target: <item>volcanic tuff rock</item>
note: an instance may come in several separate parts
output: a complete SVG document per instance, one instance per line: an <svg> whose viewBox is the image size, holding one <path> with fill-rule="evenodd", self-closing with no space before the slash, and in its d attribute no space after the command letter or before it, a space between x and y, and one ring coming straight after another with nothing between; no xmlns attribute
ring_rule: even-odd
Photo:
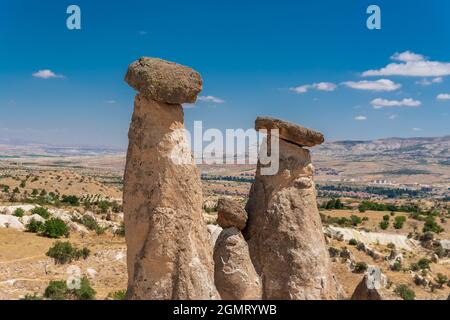
<svg viewBox="0 0 450 320"><path fill-rule="evenodd" d="M261 299L261 280L256 272L249 255L248 246L241 232L236 227L232 227L223 230L216 241L214 252L215 274L215 284L220 294L222 299L231 300L254 300Z"/></svg>
<svg viewBox="0 0 450 320"><path fill-rule="evenodd" d="M202 217L202 189L199 172L194 163L184 131L183 108L179 103L194 101L201 88L200 76L194 71L188 68L157 59L143 58L130 65L126 78L130 85L141 91L135 98L135 107L129 132L129 143L124 180L124 206L127 248L128 282L127 299L214 299L219 298L214 282L214 271L209 233Z"/></svg>
<svg viewBox="0 0 450 320"><path fill-rule="evenodd" d="M200 74L190 68L171 62L155 58L143 57L131 64L126 75L125 80L129 85L141 93L145 98L170 104L194 103L199 93L202 89L202 80Z"/></svg>
<svg viewBox="0 0 450 320"><path fill-rule="evenodd" d="M351 298L353 300L384 300L385 298L383 291L387 284L387 279L385 275L381 271L378 267L370 266L368 270L361 281L356 288Z"/></svg>
<svg viewBox="0 0 450 320"><path fill-rule="evenodd" d="M231 199L227 198L220 198L218 201L218 214L217 223L223 228L237 227L240 230L244 229L247 221L247 213L241 205L237 202Z"/></svg>
<svg viewBox="0 0 450 320"><path fill-rule="evenodd" d="M314 145L323 141L323 136L319 133L280 120L264 118L258 118L256 122L256 129L282 127L279 144L279 172L274 175L261 175L262 163L258 162L255 182L252 186L246 208L249 218L244 234L249 244L250 255L256 270L261 277L263 284L263 299L337 299L339 286L332 274L330 258L326 248L324 236L322 232L322 225L317 206L313 176L314 169L312 165L309 151L298 145ZM296 144L282 140L288 139Z"/></svg>
<svg viewBox="0 0 450 320"><path fill-rule="evenodd" d="M294 143L300 146L312 147L320 144L324 142L324 138L323 134L314 130L310 129L304 127L290 122L269 117L258 117L255 122L255 129L258 130L267 129L265 130L279 129L279 137L284 140Z"/></svg>

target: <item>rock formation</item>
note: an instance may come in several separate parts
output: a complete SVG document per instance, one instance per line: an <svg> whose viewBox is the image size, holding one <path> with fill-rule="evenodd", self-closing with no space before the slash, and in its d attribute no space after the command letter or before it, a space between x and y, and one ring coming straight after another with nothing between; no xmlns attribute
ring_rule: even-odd
<svg viewBox="0 0 450 320"><path fill-rule="evenodd" d="M387 279L385 275L381 271L378 267L370 266L368 270L361 281L356 288L351 298L353 300L386 300L385 294L383 294L383 290L387 284Z"/></svg>
<svg viewBox="0 0 450 320"><path fill-rule="evenodd" d="M309 151L301 146L313 146L324 141L322 134L285 121L264 117L256 119L256 129L280 129L279 154L279 172L274 175L261 175L262 164L258 162L255 182L252 186L246 208L249 218L244 234L249 244L250 255L256 270L262 279L263 287L263 299L337 299L339 288L331 271L331 264L322 229L322 225L317 206L313 176L314 169L312 165Z"/></svg>
<svg viewBox="0 0 450 320"><path fill-rule="evenodd" d="M135 99L134 111L129 132L129 143L124 180L124 206L127 248L128 280L127 299L213 299L220 298L214 285L212 253L208 231L202 217L202 191L200 177L187 144L184 129L183 111L181 103L194 102L202 84L200 75L192 69L174 63L152 58L142 58L130 65L125 80L134 88L139 91Z"/></svg>
<svg viewBox="0 0 450 320"><path fill-rule="evenodd" d="M247 214L240 204L228 198L220 198L218 202L218 209L217 207L218 214L217 223L223 228L235 227L241 230L245 228L247 220Z"/></svg>
<svg viewBox="0 0 450 320"><path fill-rule="evenodd" d="M217 239L214 250L215 273L214 274L216 287L222 299L231 300L254 300L261 299L261 281L254 267L250 258L248 246L240 230L244 228L247 217L246 212L240 207L238 203L228 199L219 199L219 216L226 217L218 220L219 225L224 228Z"/></svg>

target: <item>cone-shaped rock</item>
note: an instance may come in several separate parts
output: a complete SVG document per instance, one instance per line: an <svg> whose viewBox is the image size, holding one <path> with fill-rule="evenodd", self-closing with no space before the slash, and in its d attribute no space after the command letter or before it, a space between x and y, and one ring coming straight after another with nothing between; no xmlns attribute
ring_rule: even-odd
<svg viewBox="0 0 450 320"><path fill-rule="evenodd" d="M322 225L317 206L313 178L313 169L309 151L298 145L302 145L319 143L322 139L312 139L310 134L302 138L303 126L297 133L292 125L280 120L276 120L277 128L289 128L289 136L295 137L296 144L279 139L279 169L276 175L261 175L262 164L258 162L255 182L251 189L246 209L248 213L248 220L244 235L248 241L250 254L256 270L262 279L263 287L263 299L337 299L338 286L332 274L331 265L322 230ZM257 120L257 130L261 127Z"/></svg>
<svg viewBox="0 0 450 320"><path fill-rule="evenodd" d="M124 180L124 206L127 248L128 280L127 299L210 299L219 298L214 282L211 240L202 217L202 191L199 173L194 163L186 140L182 106L176 103L195 101L195 94L191 90L192 86L199 88L197 79L192 83L191 72L183 73L185 67L159 60L155 64L165 66L158 69L153 63L141 63L154 60L144 58L130 65L126 79L133 86L142 92L136 96L133 116L129 132L129 142ZM173 85L177 90L169 89ZM160 100L169 100L170 104Z"/></svg>
<svg viewBox="0 0 450 320"><path fill-rule="evenodd" d="M368 270L361 281L356 288L351 298L353 300L386 300L386 294L384 294L384 290L387 284L387 279L385 275L381 271L378 267L370 266Z"/></svg>
<svg viewBox="0 0 450 320"><path fill-rule="evenodd" d="M248 246L240 230L234 227L223 229L216 242L214 252L215 274L215 284L223 300L256 300L261 299L261 280L256 272L249 255Z"/></svg>

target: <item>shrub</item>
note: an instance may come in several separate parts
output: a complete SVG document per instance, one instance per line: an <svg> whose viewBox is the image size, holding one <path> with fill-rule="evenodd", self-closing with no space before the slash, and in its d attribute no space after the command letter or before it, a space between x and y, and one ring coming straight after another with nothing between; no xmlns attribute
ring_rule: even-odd
<svg viewBox="0 0 450 320"><path fill-rule="evenodd" d="M368 266L367 265L365 262L360 262L356 263L354 270L357 273L365 273L363 272L367 271Z"/></svg>
<svg viewBox="0 0 450 320"><path fill-rule="evenodd" d="M71 242L64 242L56 241L52 247L48 251L46 254L48 256L54 258L56 264L63 264L71 262L73 260L78 260L81 258L86 259L90 255L90 251L88 248L78 249L72 246Z"/></svg>
<svg viewBox="0 0 450 320"><path fill-rule="evenodd" d="M400 284L402 285L398 285L395 289L394 292L398 295L404 300L414 300L415 298L415 292L412 290L406 285L404 284Z"/></svg>
<svg viewBox="0 0 450 320"><path fill-rule="evenodd" d="M31 220L26 226L26 231L34 233L39 233L43 231L44 229L44 223L40 221L37 221L33 219L31 219Z"/></svg>
<svg viewBox="0 0 450 320"><path fill-rule="evenodd" d="M444 229L436 222L433 216L430 216L426 218L425 223L423 228L423 232L430 232L439 233L443 232Z"/></svg>
<svg viewBox="0 0 450 320"><path fill-rule="evenodd" d="M68 195L70 196L63 195L61 201L61 203L67 204L71 206L79 206L80 202L79 198L73 195Z"/></svg>
<svg viewBox="0 0 450 320"><path fill-rule="evenodd" d="M435 280L438 284L439 288L442 288L444 284L448 282L448 277L441 273L438 273L436 278Z"/></svg>
<svg viewBox="0 0 450 320"><path fill-rule="evenodd" d="M350 220L351 218L351 222L353 226L357 226L357 225L361 224L362 221L361 218L355 215L351 215Z"/></svg>
<svg viewBox="0 0 450 320"><path fill-rule="evenodd" d="M394 228L397 229L402 229L405 221L406 221L406 217L404 216L397 216L396 218L395 216Z"/></svg>
<svg viewBox="0 0 450 320"><path fill-rule="evenodd" d="M391 249L392 250L396 248L395 244L391 242L387 244L387 248Z"/></svg>
<svg viewBox="0 0 450 320"><path fill-rule="evenodd" d="M118 235L124 237L125 235L125 226L124 222L122 222L119 228L116 233Z"/></svg>
<svg viewBox="0 0 450 320"><path fill-rule="evenodd" d="M53 218L51 219L46 221L43 228L42 235L43 235L50 238L59 238L63 236L68 236L69 234L69 230L66 224L63 220L57 218Z"/></svg>
<svg viewBox="0 0 450 320"><path fill-rule="evenodd" d="M29 294L27 294L22 298L19 300L43 300L43 298L35 293L33 295Z"/></svg>
<svg viewBox="0 0 450 320"><path fill-rule="evenodd" d="M45 219L48 219L50 216L50 214L46 208L42 207L37 207L31 210L32 215L33 214L35 214L39 215Z"/></svg>
<svg viewBox="0 0 450 320"><path fill-rule="evenodd" d="M25 212L22 208L18 208L14 211L13 215L16 217L23 217Z"/></svg>
<svg viewBox="0 0 450 320"><path fill-rule="evenodd" d="M94 231L98 234L103 234L105 231L105 229L99 226L96 220L92 217L88 215L84 215L81 219L75 219L74 221L82 224L88 228L90 230Z"/></svg>
<svg viewBox="0 0 450 320"><path fill-rule="evenodd" d="M79 300L94 300L96 295L96 291L91 287L88 278L84 277L81 280L80 284L80 288L72 290L72 294Z"/></svg>
<svg viewBox="0 0 450 320"><path fill-rule="evenodd" d="M108 298L114 300L125 300L126 292L126 290L119 290L121 291L116 291L108 294Z"/></svg>
<svg viewBox="0 0 450 320"><path fill-rule="evenodd" d="M351 245L356 246L358 243L359 242L355 239L350 239L349 241L349 245Z"/></svg>
<svg viewBox="0 0 450 320"><path fill-rule="evenodd" d="M45 297L52 300L62 300L66 299L68 290L67 285L65 281L50 281L50 282L46 289L45 288L44 297Z"/></svg>
<svg viewBox="0 0 450 320"><path fill-rule="evenodd" d="M429 259L423 258L421 259L417 262L417 263L420 269L425 270L425 269L429 269L430 267L430 265L431 261Z"/></svg>
<svg viewBox="0 0 450 320"><path fill-rule="evenodd" d="M425 270L430 268L430 265L431 261L425 258L421 258L417 263L413 263L410 265L410 269L413 271Z"/></svg>
<svg viewBox="0 0 450 320"><path fill-rule="evenodd" d="M391 267L391 270L394 271L401 271L402 269L402 265L400 261L396 261Z"/></svg>
<svg viewBox="0 0 450 320"><path fill-rule="evenodd" d="M380 222L379 225L382 230L386 230L389 226L389 222L384 220Z"/></svg>
<svg viewBox="0 0 450 320"><path fill-rule="evenodd" d="M383 218L384 221L389 221L390 220L390 216L388 215L384 215Z"/></svg>
<svg viewBox="0 0 450 320"><path fill-rule="evenodd" d="M68 289L66 281L50 281L49 285L45 290L44 297L48 299L55 300L77 299L78 300L91 300L95 299L96 292L90 285L89 280L84 276L80 281L80 285L79 289Z"/></svg>

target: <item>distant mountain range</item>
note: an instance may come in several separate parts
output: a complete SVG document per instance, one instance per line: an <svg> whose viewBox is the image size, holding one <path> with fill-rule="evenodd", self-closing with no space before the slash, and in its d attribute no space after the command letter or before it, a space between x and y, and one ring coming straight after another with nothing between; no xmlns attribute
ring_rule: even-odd
<svg viewBox="0 0 450 320"><path fill-rule="evenodd" d="M350 140L346 141L327 142L320 146L312 148L313 156L357 161L360 160L373 160L373 158L399 160L410 160L421 163L437 163L450 165L450 135L443 137L419 138L392 138L364 141L354 141Z"/></svg>
<svg viewBox="0 0 450 320"><path fill-rule="evenodd" d="M50 157L73 156L91 156L114 155L123 154L127 150L123 148L104 146L74 146L54 145L41 143L29 142L18 140L0 139L0 158L31 157Z"/></svg>
<svg viewBox="0 0 450 320"><path fill-rule="evenodd" d="M343 141L327 142L311 149L314 157L324 159L334 159L356 161L383 159L400 160L409 160L419 163L436 163L450 165L450 136L443 137L419 138L392 138L362 141L347 140ZM125 148L102 146L65 146L0 139L0 158L21 157L42 157L65 156L92 156L115 155L122 155L126 152Z"/></svg>

